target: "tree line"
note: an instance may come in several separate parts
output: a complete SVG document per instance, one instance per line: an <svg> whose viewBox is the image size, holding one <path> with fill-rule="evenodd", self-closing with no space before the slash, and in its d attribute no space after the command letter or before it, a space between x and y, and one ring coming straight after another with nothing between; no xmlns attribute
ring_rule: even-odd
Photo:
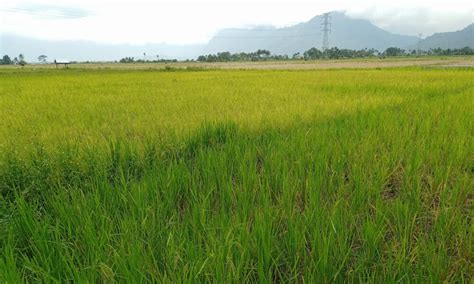
<svg viewBox="0 0 474 284"><path fill-rule="evenodd" d="M243 52L239 53L221 52L214 54L202 55L197 58L197 61L204 62L221 62L244 61L257 61L280 60L294 60L299 59L303 60L326 59L340 59L363 58L378 57L382 58L387 57L406 56L429 55L474 55L474 49L467 47L456 49L440 49L442 48L431 49L427 51L406 50L396 47L388 47L385 51L381 52L375 49L363 49L359 50L347 49L340 49L336 47L333 47L323 51L314 47L302 53L296 53L290 57L286 55L275 55L267 50L258 50L254 52L247 53Z"/></svg>
<svg viewBox="0 0 474 284"><path fill-rule="evenodd" d="M453 55L474 55L474 49L469 47L463 47L465 48L457 49L444 49L438 48L434 49L430 49L428 52L429 55L436 55L440 56Z"/></svg>
<svg viewBox="0 0 474 284"><path fill-rule="evenodd" d="M242 52L238 53L222 52L215 54L201 55L196 60L200 62L221 62L244 61L256 61L303 60L326 59L340 59L363 58L378 57L382 58L386 57L430 55L435 56L470 55L474 55L474 48L468 47L453 49L445 49L437 48L426 50L406 50L396 47L388 47L385 51L381 52L375 49L362 49L358 50L348 49L341 49L333 47L323 51L314 47L302 53L296 53L292 56L284 55L276 55L265 49L260 49L255 52ZM0 65L18 65L23 66L27 64L24 54L20 54L12 59L9 55L4 55L0 59ZM177 59L160 59L157 55L155 60L136 59L133 57L124 57L118 62L123 63L145 63L149 62L156 63L162 63L177 62ZM46 55L41 55L37 58L39 63L48 63Z"/></svg>
<svg viewBox="0 0 474 284"><path fill-rule="evenodd" d="M18 56L13 59L8 55L3 55L2 59L1 57L0 60L0 65L18 65L23 66L27 64L27 62L24 55L23 54L19 54ZM39 63L47 63L47 58L49 58L45 55L41 55L37 57Z"/></svg>
<svg viewBox="0 0 474 284"><path fill-rule="evenodd" d="M13 58L15 59L11 59L9 55L4 55L0 60L0 65L19 65L23 66L26 65L26 61L24 56L23 54L19 54L18 57Z"/></svg>
<svg viewBox="0 0 474 284"><path fill-rule="evenodd" d="M244 52L239 53L221 52L214 54L202 55L197 58L197 61L204 62L218 62L241 61L254 61L277 60L286 60L291 59L286 55L272 55L270 51L260 49L255 52L246 53Z"/></svg>
<svg viewBox="0 0 474 284"><path fill-rule="evenodd" d="M157 59L151 60L140 59L136 59L133 57L125 57L119 60L120 63L163 63L178 62L178 60L176 59L159 59L157 55Z"/></svg>

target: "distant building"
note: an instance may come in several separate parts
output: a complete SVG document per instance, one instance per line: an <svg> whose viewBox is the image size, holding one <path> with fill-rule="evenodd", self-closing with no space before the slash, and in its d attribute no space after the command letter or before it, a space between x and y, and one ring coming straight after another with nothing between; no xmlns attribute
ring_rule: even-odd
<svg viewBox="0 0 474 284"><path fill-rule="evenodd" d="M64 69L65 68L67 69L70 63L70 62L71 61L62 59L56 60L55 58L54 63L57 69L58 67L58 65L64 65Z"/></svg>

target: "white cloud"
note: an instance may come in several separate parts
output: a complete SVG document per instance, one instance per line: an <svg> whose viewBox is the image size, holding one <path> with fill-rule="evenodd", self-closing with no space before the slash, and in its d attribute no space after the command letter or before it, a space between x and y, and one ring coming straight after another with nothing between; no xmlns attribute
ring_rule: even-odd
<svg viewBox="0 0 474 284"><path fill-rule="evenodd" d="M458 9L455 4L451 7L442 7L442 9L419 7L413 7L409 9L385 8L380 8L374 7L367 9L352 10L347 12L349 16L368 19L379 27L389 30L395 33L411 35L422 33L427 36L437 32L443 32L459 30L474 22L474 9Z"/></svg>
<svg viewBox="0 0 474 284"><path fill-rule="evenodd" d="M347 0L318 3L307 1L292 3L287 0L245 0L237 2L228 0L214 1L142 1L138 3L131 0L68 0L64 1L44 0L23 1L13 0L6 0L0 9L0 31L50 39L81 39L101 42L142 44L148 42L188 43L205 42L220 29L228 27L236 27L256 25L266 25L285 26L309 20L313 16L332 10L346 10L350 16L365 18L388 30L404 34L416 34L420 32L427 35L437 31L446 31L459 29L474 21L474 11L472 1L457 1L437 3L433 1L417 1L416 5L407 0L401 0L393 5L386 5L374 0L359 1L355 2ZM22 12L17 9L29 9L35 12Z"/></svg>

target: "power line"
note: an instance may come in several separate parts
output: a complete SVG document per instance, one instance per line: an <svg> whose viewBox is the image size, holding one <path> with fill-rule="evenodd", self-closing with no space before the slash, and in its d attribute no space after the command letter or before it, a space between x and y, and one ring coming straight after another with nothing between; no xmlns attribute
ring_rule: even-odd
<svg viewBox="0 0 474 284"><path fill-rule="evenodd" d="M323 22L321 24L321 31L323 32L322 51L325 52L329 47L329 34L331 31L331 24L330 22L331 18L330 13L324 13L322 17L323 18Z"/></svg>
<svg viewBox="0 0 474 284"><path fill-rule="evenodd" d="M84 15L80 13L66 12L61 11L57 10L45 9L39 10L35 9L17 8L5 8L4 10L8 12L19 13L27 13L36 14L43 15L41 14L49 15L67 17L83 17Z"/></svg>
<svg viewBox="0 0 474 284"><path fill-rule="evenodd" d="M249 27L233 28L225 29L232 32L240 32L257 31L266 32L273 31L294 30L301 30L302 27L297 27L295 24L294 26L278 27L270 27L272 26L266 27L260 27L256 26L255 28ZM320 25L318 24L317 24L309 22L308 23L298 24L299 25L304 25L303 29L304 28L310 28L315 27Z"/></svg>
<svg viewBox="0 0 474 284"><path fill-rule="evenodd" d="M0 12L16 14L25 14L39 16L43 16L58 17L62 18L75 19L83 17L83 15L71 13L58 13L52 12L36 11L31 9L17 8L0 8Z"/></svg>
<svg viewBox="0 0 474 284"><path fill-rule="evenodd" d="M296 35L289 35L269 36L216 36L212 38L234 39L258 39L277 38L289 38L308 37L313 37L322 35L320 34L304 34L298 35L294 34Z"/></svg>
<svg viewBox="0 0 474 284"><path fill-rule="evenodd" d="M420 56L421 54L421 45L422 37L422 33L419 33L418 36L418 45L417 52L417 56Z"/></svg>

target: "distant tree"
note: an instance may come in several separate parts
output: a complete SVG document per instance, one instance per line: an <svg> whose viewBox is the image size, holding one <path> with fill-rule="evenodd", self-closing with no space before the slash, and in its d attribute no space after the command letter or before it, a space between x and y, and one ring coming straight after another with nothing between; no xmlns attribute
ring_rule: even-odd
<svg viewBox="0 0 474 284"><path fill-rule="evenodd" d="M292 57L292 59L299 59L303 57L301 55L300 52L296 52L298 53L294 53Z"/></svg>
<svg viewBox="0 0 474 284"><path fill-rule="evenodd" d="M229 52L221 52L217 54L217 61L222 62L226 62L231 61L232 57L231 59L231 53Z"/></svg>
<svg viewBox="0 0 474 284"><path fill-rule="evenodd" d="M459 49L459 55L474 55L474 49L471 48L466 46L467 47L465 47L461 49Z"/></svg>
<svg viewBox="0 0 474 284"><path fill-rule="evenodd" d="M123 63L134 63L135 61L134 57L126 57L124 58L123 58L118 62Z"/></svg>
<svg viewBox="0 0 474 284"><path fill-rule="evenodd" d="M312 48L308 50L303 53L303 58L306 60L317 59L322 58L323 54L321 51L316 48L312 47L314 48Z"/></svg>
<svg viewBox="0 0 474 284"><path fill-rule="evenodd" d="M397 47L388 47L383 54L388 57L395 56L400 56L405 55L405 50L401 49Z"/></svg>
<svg viewBox="0 0 474 284"><path fill-rule="evenodd" d="M9 56L8 55L4 55L2 58L1 63L3 65L9 65L13 64L13 62Z"/></svg>
<svg viewBox="0 0 474 284"><path fill-rule="evenodd" d="M45 55L42 55L38 56L38 61L41 63L46 63L47 61L47 56Z"/></svg>
<svg viewBox="0 0 474 284"><path fill-rule="evenodd" d="M17 65L19 64L19 61L17 57L16 57L12 60L12 64Z"/></svg>
<svg viewBox="0 0 474 284"><path fill-rule="evenodd" d="M323 54L326 56L324 56L325 58L336 59L344 58L347 56L344 56L344 50L341 50L336 47L332 47L332 48L325 50Z"/></svg>
<svg viewBox="0 0 474 284"><path fill-rule="evenodd" d="M266 57L271 55L271 52L267 50L259 50L261 49L257 50L256 55L260 57Z"/></svg>
<svg viewBox="0 0 474 284"><path fill-rule="evenodd" d="M22 66L26 65L26 63L25 58L23 54L19 54L18 59L18 64Z"/></svg>

